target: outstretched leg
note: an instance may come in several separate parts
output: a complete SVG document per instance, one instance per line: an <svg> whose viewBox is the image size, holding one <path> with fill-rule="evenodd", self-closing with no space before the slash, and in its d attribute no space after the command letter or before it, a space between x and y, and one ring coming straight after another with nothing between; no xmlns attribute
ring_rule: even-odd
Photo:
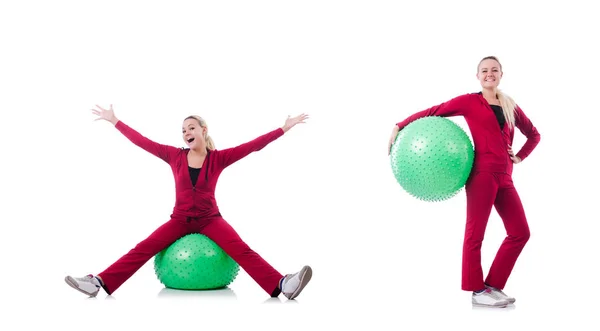
<svg viewBox="0 0 600 331"><path fill-rule="evenodd" d="M242 240L236 231L222 218L215 218L204 227L201 232L216 243L220 247L250 275L268 294L274 297L278 296L281 292L279 286L279 282L284 276L276 270Z"/></svg>
<svg viewBox="0 0 600 331"><path fill-rule="evenodd" d="M97 295L100 285L109 295L115 291L150 259L171 244L184 235L190 232L190 227L178 221L170 220L158 228L148 237L139 243L127 253L106 269L97 275L89 275L82 277L76 277L68 276L64 279L70 286L93 297Z"/></svg>
<svg viewBox="0 0 600 331"><path fill-rule="evenodd" d="M180 221L170 220L158 228L148 237L136 245L136 246L105 270L98 274L104 284L103 288L110 294L115 291L140 268L149 260L164 249L186 234L190 233L190 228Z"/></svg>

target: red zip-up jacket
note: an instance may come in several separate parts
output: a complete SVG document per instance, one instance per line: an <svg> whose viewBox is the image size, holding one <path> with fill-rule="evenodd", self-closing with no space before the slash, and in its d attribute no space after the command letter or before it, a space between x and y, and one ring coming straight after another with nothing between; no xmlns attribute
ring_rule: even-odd
<svg viewBox="0 0 600 331"><path fill-rule="evenodd" d="M513 164L508 153L508 147L512 146L515 129L510 129L508 123L501 129L493 110L481 93L468 93L454 98L448 101L416 113L396 124L400 130L415 120L428 116L439 116L443 117L458 116L463 116L470 129L475 151L473 170L478 171L488 171L512 174ZM534 149L540 141L540 135L532 123L519 106L515 108L515 127L519 129L527 139L524 145L515 155L524 160Z"/></svg>
<svg viewBox="0 0 600 331"><path fill-rule="evenodd" d="M190 148L179 148L154 142L139 133L119 120L115 126L121 133L136 145L161 159L170 165L175 179L176 201L171 218L179 220L186 220L221 216L215 197L215 190L218 179L221 173L225 168L253 152L258 151L284 134L283 129L278 128L255 139L232 148L209 151L201 168L196 185L192 185L192 181L189 172L187 157Z"/></svg>

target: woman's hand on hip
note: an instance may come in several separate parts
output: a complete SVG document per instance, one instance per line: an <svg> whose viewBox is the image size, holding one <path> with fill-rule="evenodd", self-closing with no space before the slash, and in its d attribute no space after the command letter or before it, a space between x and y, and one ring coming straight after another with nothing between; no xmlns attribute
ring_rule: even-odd
<svg viewBox="0 0 600 331"><path fill-rule="evenodd" d="M514 153L511 146L509 146L508 151L508 153L510 157L514 164L517 164L521 162L521 159L517 156Z"/></svg>

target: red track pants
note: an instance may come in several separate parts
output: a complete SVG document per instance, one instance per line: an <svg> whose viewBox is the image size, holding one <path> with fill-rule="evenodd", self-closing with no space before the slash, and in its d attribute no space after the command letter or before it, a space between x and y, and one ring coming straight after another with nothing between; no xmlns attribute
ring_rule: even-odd
<svg viewBox="0 0 600 331"><path fill-rule="evenodd" d="M149 260L162 250L168 247L178 239L190 233L201 233L211 239L220 247L234 260L271 296L277 296L281 293L277 285L283 276L278 272L244 242L233 228L221 217L216 217L206 221L204 220L199 221L194 219L188 222L171 219L156 230L147 238L140 242L126 254L98 275L104 281L104 288L110 295L115 291L128 279Z"/></svg>
<svg viewBox="0 0 600 331"><path fill-rule="evenodd" d="M474 171L465 187L467 204L467 216L463 252L462 281L462 289L466 291L474 291L484 289L486 284L499 289L503 289L512 271L517 259L530 236L529 228L521 201L509 174L492 172ZM507 235L500 247L484 282L481 261L481 249L485 231L493 205L504 223Z"/></svg>

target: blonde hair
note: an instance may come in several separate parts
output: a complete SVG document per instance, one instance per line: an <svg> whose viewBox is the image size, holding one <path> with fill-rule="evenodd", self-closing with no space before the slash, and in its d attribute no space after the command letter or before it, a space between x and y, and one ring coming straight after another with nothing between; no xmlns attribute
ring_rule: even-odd
<svg viewBox="0 0 600 331"><path fill-rule="evenodd" d="M506 121L509 125L510 129L514 127L515 119L515 114L516 102L509 96L503 92L499 88L496 91L496 96L498 99L503 110L504 116ZM498 63L502 72L502 66L500 62L497 57L493 56L484 57L479 63L477 70L479 73L479 67L484 60L492 59Z"/></svg>
<svg viewBox="0 0 600 331"><path fill-rule="evenodd" d="M184 121L188 119L195 119L199 124L202 128L207 128L207 125L205 120L199 116L195 115L190 115L184 119ZM204 137L206 142L207 148L210 152L211 151L215 150L215 146L214 142L211 137L207 133Z"/></svg>

